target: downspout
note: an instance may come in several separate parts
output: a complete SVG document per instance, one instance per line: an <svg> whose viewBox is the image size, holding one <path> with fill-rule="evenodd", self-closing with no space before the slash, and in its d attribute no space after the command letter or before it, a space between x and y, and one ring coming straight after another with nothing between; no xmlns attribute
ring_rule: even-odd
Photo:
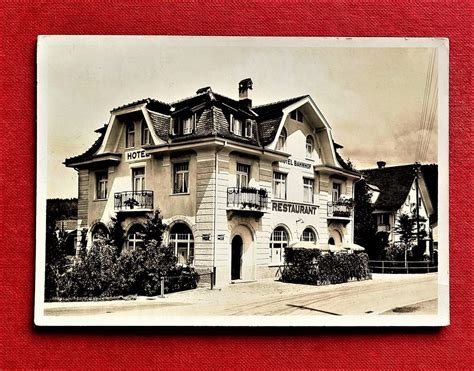
<svg viewBox="0 0 474 371"><path fill-rule="evenodd" d="M363 175L361 175L360 178L355 181L352 186L352 197L354 203L355 201L355 185L362 180L363 180ZM355 225L355 211L353 215L352 226L352 243L354 243Z"/></svg>
<svg viewBox="0 0 474 371"><path fill-rule="evenodd" d="M217 240L216 232L216 228L217 206L217 194L218 186L217 182L218 176L218 153L224 149L227 145L227 140L225 140L223 145L215 152L215 166L214 173L215 171L214 178L215 183L214 200L214 205L213 228L213 245L212 264L213 270L215 269L216 253L216 238ZM214 279L215 281L215 276Z"/></svg>

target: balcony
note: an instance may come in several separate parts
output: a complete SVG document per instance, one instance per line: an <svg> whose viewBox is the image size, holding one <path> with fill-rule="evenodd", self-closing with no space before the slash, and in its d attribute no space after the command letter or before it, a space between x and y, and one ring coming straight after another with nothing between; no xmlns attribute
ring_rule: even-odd
<svg viewBox="0 0 474 371"><path fill-rule="evenodd" d="M328 219L334 219L349 222L352 217L353 205L352 201L334 201L332 202L328 202L327 207L328 207L327 212Z"/></svg>
<svg viewBox="0 0 474 371"><path fill-rule="evenodd" d="M153 191L143 190L145 191L132 191L116 192L114 196L114 207L115 211L122 212L137 212L144 211L146 212L153 211Z"/></svg>
<svg viewBox="0 0 474 371"><path fill-rule="evenodd" d="M378 224L377 227L377 232L388 232L388 234L391 230L391 229L390 225L386 224Z"/></svg>
<svg viewBox="0 0 474 371"><path fill-rule="evenodd" d="M255 217L260 218L265 213L268 208L268 194L266 189L259 189L251 187L246 187L240 188L232 187L227 189L227 210L235 214L255 216Z"/></svg>

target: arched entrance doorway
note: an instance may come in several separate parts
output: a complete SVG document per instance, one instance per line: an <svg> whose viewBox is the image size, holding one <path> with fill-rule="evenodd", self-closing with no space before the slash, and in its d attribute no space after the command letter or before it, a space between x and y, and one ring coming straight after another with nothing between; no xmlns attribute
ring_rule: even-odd
<svg viewBox="0 0 474 371"><path fill-rule="evenodd" d="M243 242L242 238L238 234L232 239L231 248L231 280L236 280L241 279L242 258Z"/></svg>
<svg viewBox="0 0 474 371"><path fill-rule="evenodd" d="M338 246L342 244L343 243L343 239L341 233L337 230L333 230L330 234L330 237L327 244L332 245Z"/></svg>

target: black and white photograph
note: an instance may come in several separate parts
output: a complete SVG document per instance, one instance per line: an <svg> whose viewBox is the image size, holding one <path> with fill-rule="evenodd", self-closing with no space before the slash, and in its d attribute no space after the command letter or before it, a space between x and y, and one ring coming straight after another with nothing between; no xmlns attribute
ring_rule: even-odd
<svg viewBox="0 0 474 371"><path fill-rule="evenodd" d="M39 36L37 50L37 158L35 324L42 326L442 326L449 325L448 136L448 40L431 38L183 37L173 36L57 36Z"/></svg>

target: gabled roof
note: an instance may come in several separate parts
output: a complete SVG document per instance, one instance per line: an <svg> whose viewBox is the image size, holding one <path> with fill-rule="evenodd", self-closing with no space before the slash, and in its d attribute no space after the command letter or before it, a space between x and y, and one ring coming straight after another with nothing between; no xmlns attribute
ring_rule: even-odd
<svg viewBox="0 0 474 371"><path fill-rule="evenodd" d="M259 124L259 133L262 144L265 145L272 143L278 130L283 114L283 110L289 106L308 96L309 95L305 95L284 100L266 104L253 107L252 109L258 116L257 121Z"/></svg>
<svg viewBox="0 0 474 371"><path fill-rule="evenodd" d="M273 119L280 117L281 118L283 114L283 109L284 109L293 104L304 98L308 97L308 95L304 95L302 96L296 97L271 103L266 104L253 107L252 110L258 114L260 120L264 120Z"/></svg>
<svg viewBox="0 0 474 371"><path fill-rule="evenodd" d="M411 187L415 178L415 164L408 164L410 165L405 165L372 169L363 170L361 171L366 179L367 183L377 186L380 190L380 193L374 205L375 209L387 211L396 211L401 207L407 198Z"/></svg>
<svg viewBox="0 0 474 371"><path fill-rule="evenodd" d="M416 164L408 164L406 165L371 169L361 170L368 183L376 186L380 189L380 193L374 205L375 209L387 211L396 211L401 207L407 198L411 187L415 179L415 174ZM437 165L421 165L421 174L427 186L430 199L436 214L437 206Z"/></svg>

